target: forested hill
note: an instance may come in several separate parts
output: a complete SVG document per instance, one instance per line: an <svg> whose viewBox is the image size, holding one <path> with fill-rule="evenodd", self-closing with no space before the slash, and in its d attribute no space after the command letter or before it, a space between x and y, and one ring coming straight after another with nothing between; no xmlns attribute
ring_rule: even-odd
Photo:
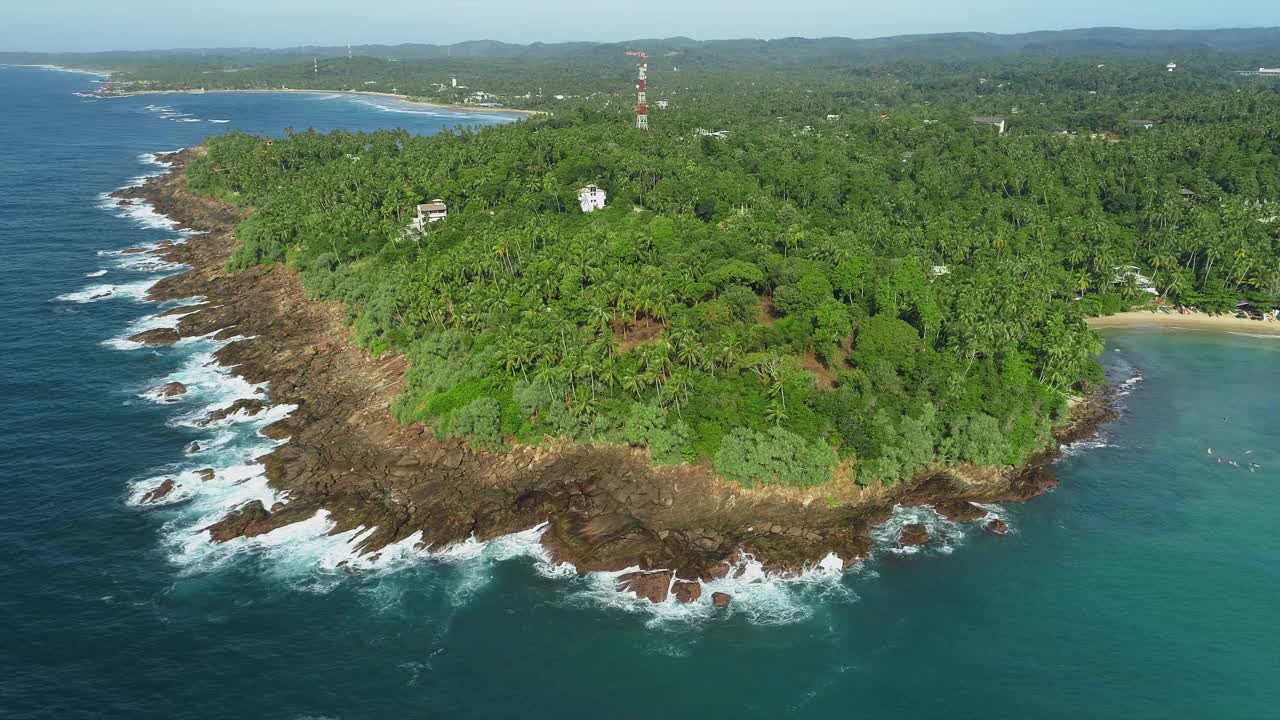
<svg viewBox="0 0 1280 720"><path fill-rule="evenodd" d="M687 38L641 39L618 43L576 43L516 45L490 41L437 45L306 47L277 50L229 48L76 54L1 53L0 62L45 63L113 70L114 87L125 90L196 88L237 89L299 88L392 91L438 101L463 102L477 90L508 106L554 110L577 98L625 94L633 82L635 68L621 53L629 49L648 50L654 98L672 99L790 87L819 93L847 91L851 84L874 79L972 92L978 76L1014 84L1030 76L1051 75L1094 90L1161 91L1170 79L1153 72L1172 60L1180 65L1176 83L1202 91L1230 88L1234 70L1280 65L1280 29L1160 31L1101 28L1008 35L964 33L867 39L846 38L694 41Z"/></svg>
<svg viewBox="0 0 1280 720"><path fill-rule="evenodd" d="M1047 79L1033 110L1017 114L1008 134L970 120L971 99L938 94L928 102L896 102L892 110L817 114L836 94L813 99L785 90L711 96L654 113L651 133L639 134L624 103L597 103L482 131L413 138L404 132L297 134L271 143L238 133L216 138L187 172L194 188L256 209L239 229L234 268L284 261L300 271L311 294L344 301L360 341L375 351L398 350L413 362L396 414L491 448L554 437L629 443L648 448L656 462L709 461L722 475L747 483L819 484L835 476L866 482L896 482L932 462L1016 463L1045 444L1072 396L1097 377L1099 344L1082 319L1147 298L1130 266L1151 276L1160 293L1209 308L1228 308L1241 296L1271 303L1280 287L1275 200L1280 194L1280 96L1266 86L1215 93L1093 95ZM420 235L406 230L416 202L437 197L449 204L449 217ZM577 206L576 190L595 182L609 195L609 207L586 215ZM894 96L892 85L849 84L843 92L868 105ZM1127 122L1134 112L1158 112L1151 128ZM1103 134L1069 130L1090 123L1117 128Z"/></svg>

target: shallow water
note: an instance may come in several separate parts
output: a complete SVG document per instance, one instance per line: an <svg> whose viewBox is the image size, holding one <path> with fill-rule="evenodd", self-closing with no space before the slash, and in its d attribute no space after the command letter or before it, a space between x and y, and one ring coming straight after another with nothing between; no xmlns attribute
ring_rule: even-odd
<svg viewBox="0 0 1280 720"><path fill-rule="evenodd" d="M1280 340L1182 331L1109 334L1106 363L1125 388L1125 413L1098 441L1075 447L1058 466L1063 487L1026 505L997 508L1015 529L1001 539L925 516L947 543L915 555L883 552L840 582L824 576L790 586L761 582L738 588L732 612L648 607L612 593L607 578L572 578L539 558L533 532L429 559L401 558L382 570L351 575L335 567L347 552L340 539L318 539L323 517L258 542L211 549L191 531L226 505L270 494L249 460L271 444L254 432L263 421L192 427L204 409L256 391L206 362L213 343L195 340L156 350L110 341L164 321L141 319L158 309L138 301L147 283L172 270L108 252L176 236L154 217L100 207L100 195L158 168L142 154L186 146L228 128L277 133L287 127L366 128L397 125L428 133L454 125L460 117L386 112L346 98L281 94L162 96L99 101L71 95L92 86L88 76L27 69L1 69L0 239L7 259L0 267L0 458L0 717L546 717L574 711L633 718L684 714L714 717L1270 717L1280 696L1277 543L1272 529L1280 499L1275 372ZM189 500L164 509L137 509L129 501L167 475L181 478ZM178 378L193 390L177 402L160 403L147 390ZM218 467L217 479L201 484L190 471ZM195 456L183 451L193 439L204 446Z"/></svg>

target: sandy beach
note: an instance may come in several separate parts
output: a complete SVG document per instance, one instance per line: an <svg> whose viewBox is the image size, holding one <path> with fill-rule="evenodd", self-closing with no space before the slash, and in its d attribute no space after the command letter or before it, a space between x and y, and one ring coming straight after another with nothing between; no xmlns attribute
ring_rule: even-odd
<svg viewBox="0 0 1280 720"><path fill-rule="evenodd" d="M412 105L456 111L498 113L524 115L537 115L548 114L544 111L528 110L515 108L439 103L413 99L409 96L385 92L357 90L334 90L287 88L266 88L264 89L224 89L190 90L162 89L152 90L130 90L94 93L106 98L151 95L224 93L285 93L363 96L390 99Z"/></svg>
<svg viewBox="0 0 1280 720"><path fill-rule="evenodd" d="M1280 335L1280 321L1243 319L1228 315L1209 315L1201 313L1185 315L1145 311L1129 311L1110 316L1091 318L1088 321L1089 326L1096 330L1112 328L1169 328L1253 334Z"/></svg>

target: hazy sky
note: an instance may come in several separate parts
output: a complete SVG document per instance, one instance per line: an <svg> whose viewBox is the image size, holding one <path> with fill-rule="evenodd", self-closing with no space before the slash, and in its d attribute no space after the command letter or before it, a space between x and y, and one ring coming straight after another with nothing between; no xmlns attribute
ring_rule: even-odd
<svg viewBox="0 0 1280 720"><path fill-rule="evenodd" d="M54 51L231 46L283 47L308 44L445 43L474 39L514 41L615 40L683 35L701 39L745 37L830 36L872 37L897 34L961 31L1008 32L1102 26L1121 26L1153 29L1280 26L1280 0L1068 0L1062 3L1033 0L651 0L625 3L612 0L203 0L5 0L0 5L0 49Z"/></svg>

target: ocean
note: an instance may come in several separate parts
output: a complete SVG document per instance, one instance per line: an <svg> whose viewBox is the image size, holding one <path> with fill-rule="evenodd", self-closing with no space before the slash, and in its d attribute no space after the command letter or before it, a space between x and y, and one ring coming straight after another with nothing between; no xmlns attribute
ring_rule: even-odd
<svg viewBox="0 0 1280 720"><path fill-rule="evenodd" d="M200 522L242 498L269 493L251 459L270 445L249 421L197 428L194 418L254 389L208 363L212 342L193 339L168 348L134 347L121 338L164 322L142 298L150 282L177 269L116 251L181 236L145 207L115 207L103 194L162 169L149 153L189 146L228 128L276 134L286 129L403 127L417 134L503 121L504 115L430 111L389 101L320 94L203 94L97 100L73 94L94 88L93 76L29 68L0 68L0 310L0 718L539 718L581 713L617 717L1186 718L1274 718L1280 698L1280 578L1274 527L1280 503L1280 392L1274 379L1280 339L1188 331L1109 332L1104 362L1122 391L1123 412L1097 439L1072 446L1057 466L1062 487L1027 504L992 507L1014 530L1004 538L948 523L923 510L903 510L882 530L875 557L844 577L820 571L793 583L745 577L728 612L650 605L619 596L598 578L579 578L547 564L532 532L352 574L336 566L346 547L307 528L215 549L198 538ZM207 465L220 472L204 491L161 509L136 506L140 487ZM893 529L918 517L944 541L917 554L894 551ZM162 402L149 390L177 378L193 388L176 402Z"/></svg>

